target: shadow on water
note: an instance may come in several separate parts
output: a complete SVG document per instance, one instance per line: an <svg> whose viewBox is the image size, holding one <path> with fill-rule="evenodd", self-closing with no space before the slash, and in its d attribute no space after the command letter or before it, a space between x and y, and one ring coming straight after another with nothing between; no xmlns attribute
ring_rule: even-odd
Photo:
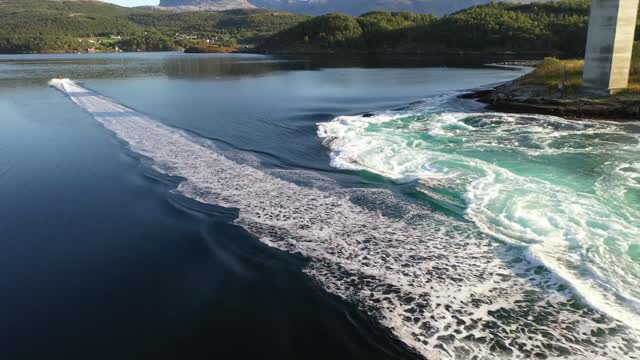
<svg viewBox="0 0 640 360"><path fill-rule="evenodd" d="M171 191L184 179L164 175L151 169L148 160L128 150L128 155L141 161L141 168L147 178L165 189L168 201L178 211L200 220L202 239L193 245L199 257L206 256L209 263L204 287L212 300L199 304L200 311L181 331L180 337L164 344L155 339L140 342L140 351L134 351L123 358L168 358L209 359L218 357L240 359L270 358L289 359L337 359L346 358L381 359L423 359L420 355L399 340L387 329L349 303L325 291L321 286L310 279L303 271L309 260L302 256L281 251L265 245L241 227L233 224L240 210L201 203Z"/></svg>

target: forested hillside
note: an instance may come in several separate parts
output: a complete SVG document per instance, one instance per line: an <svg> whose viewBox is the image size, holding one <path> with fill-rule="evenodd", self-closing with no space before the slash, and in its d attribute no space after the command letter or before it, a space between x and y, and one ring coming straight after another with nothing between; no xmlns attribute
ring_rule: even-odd
<svg viewBox="0 0 640 360"><path fill-rule="evenodd" d="M235 10L220 12L173 13L169 12L132 9L99 2L28 0L0 0L0 52L9 53L26 53L52 51L85 51L89 48L106 51L113 50L116 46L127 51L142 51L171 50L207 40L224 45L229 45L237 42L254 43L265 37L278 31L286 29L308 18L304 16L266 10Z"/></svg>
<svg viewBox="0 0 640 360"><path fill-rule="evenodd" d="M86 1L0 0L0 52L15 53L87 51L90 47L100 51L113 51L117 48L126 51L146 51L171 50L193 46L228 47L237 44L259 44L258 51L273 53L301 53L346 51L367 52L423 53L500 52L562 54L569 56L581 56L585 48L590 0L564 0L556 2L526 4L498 3L473 7L441 18L426 14L381 11L371 12L355 18L344 14L332 14L315 17L261 9L232 10L219 12L172 12L124 8L106 3Z"/></svg>
<svg viewBox="0 0 640 360"><path fill-rule="evenodd" d="M410 13L372 12L356 18L345 15L334 14L313 18L275 35L262 43L259 50L266 52L324 52L347 51L398 52L422 53L467 51L496 51L560 53L570 56L582 55L585 46L590 5L590 0L565 0L557 2L528 4L516 4L498 3L473 7L441 18Z"/></svg>

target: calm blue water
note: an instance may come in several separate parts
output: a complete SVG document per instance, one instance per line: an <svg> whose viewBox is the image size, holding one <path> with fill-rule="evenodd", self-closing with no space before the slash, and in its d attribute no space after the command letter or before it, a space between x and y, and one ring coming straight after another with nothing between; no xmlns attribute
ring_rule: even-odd
<svg viewBox="0 0 640 360"><path fill-rule="evenodd" d="M363 358L544 357L638 357L638 233L640 158L638 126L484 112L478 104L455 97L460 91L513 79L527 71L462 65L449 59L302 59L239 55L187 55L163 54L0 56L0 227L2 348L13 358L53 357L78 358ZM69 79L50 82L59 75Z"/></svg>

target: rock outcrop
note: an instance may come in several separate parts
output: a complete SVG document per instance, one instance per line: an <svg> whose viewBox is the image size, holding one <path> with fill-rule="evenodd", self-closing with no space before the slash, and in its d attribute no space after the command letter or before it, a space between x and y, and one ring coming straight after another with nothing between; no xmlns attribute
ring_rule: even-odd
<svg viewBox="0 0 640 360"><path fill-rule="evenodd" d="M553 91L541 86L523 85L516 80L496 87L489 90L482 90L460 96L464 98L475 99L486 104L489 109L502 112L525 113L551 115L574 119L602 119L618 121L637 121L640 116L640 93L634 92L629 92L611 96L596 97L580 93L568 95L563 95L559 90Z"/></svg>

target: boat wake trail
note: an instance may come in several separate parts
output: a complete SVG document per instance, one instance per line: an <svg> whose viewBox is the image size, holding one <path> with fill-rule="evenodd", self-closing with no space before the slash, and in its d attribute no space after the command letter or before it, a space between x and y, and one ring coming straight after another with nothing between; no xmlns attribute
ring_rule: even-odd
<svg viewBox="0 0 640 360"><path fill-rule="evenodd" d="M585 305L543 268L523 257L520 247L499 245L471 223L434 212L425 206L404 200L386 190L344 189L329 182L318 182L318 175L301 172L276 172L260 166L256 161L236 160L207 140L165 125L68 80L54 80L50 83L129 145L132 151L152 160L155 170L184 179L175 191L201 202L240 209L236 223L256 235L264 243L287 252L300 253L311 260L305 271L329 291L355 304L378 320L404 342L429 358L465 358L476 355L482 358L507 357L527 358L533 356L549 357L560 356L590 357L601 356L638 358L637 335L621 323Z"/></svg>

